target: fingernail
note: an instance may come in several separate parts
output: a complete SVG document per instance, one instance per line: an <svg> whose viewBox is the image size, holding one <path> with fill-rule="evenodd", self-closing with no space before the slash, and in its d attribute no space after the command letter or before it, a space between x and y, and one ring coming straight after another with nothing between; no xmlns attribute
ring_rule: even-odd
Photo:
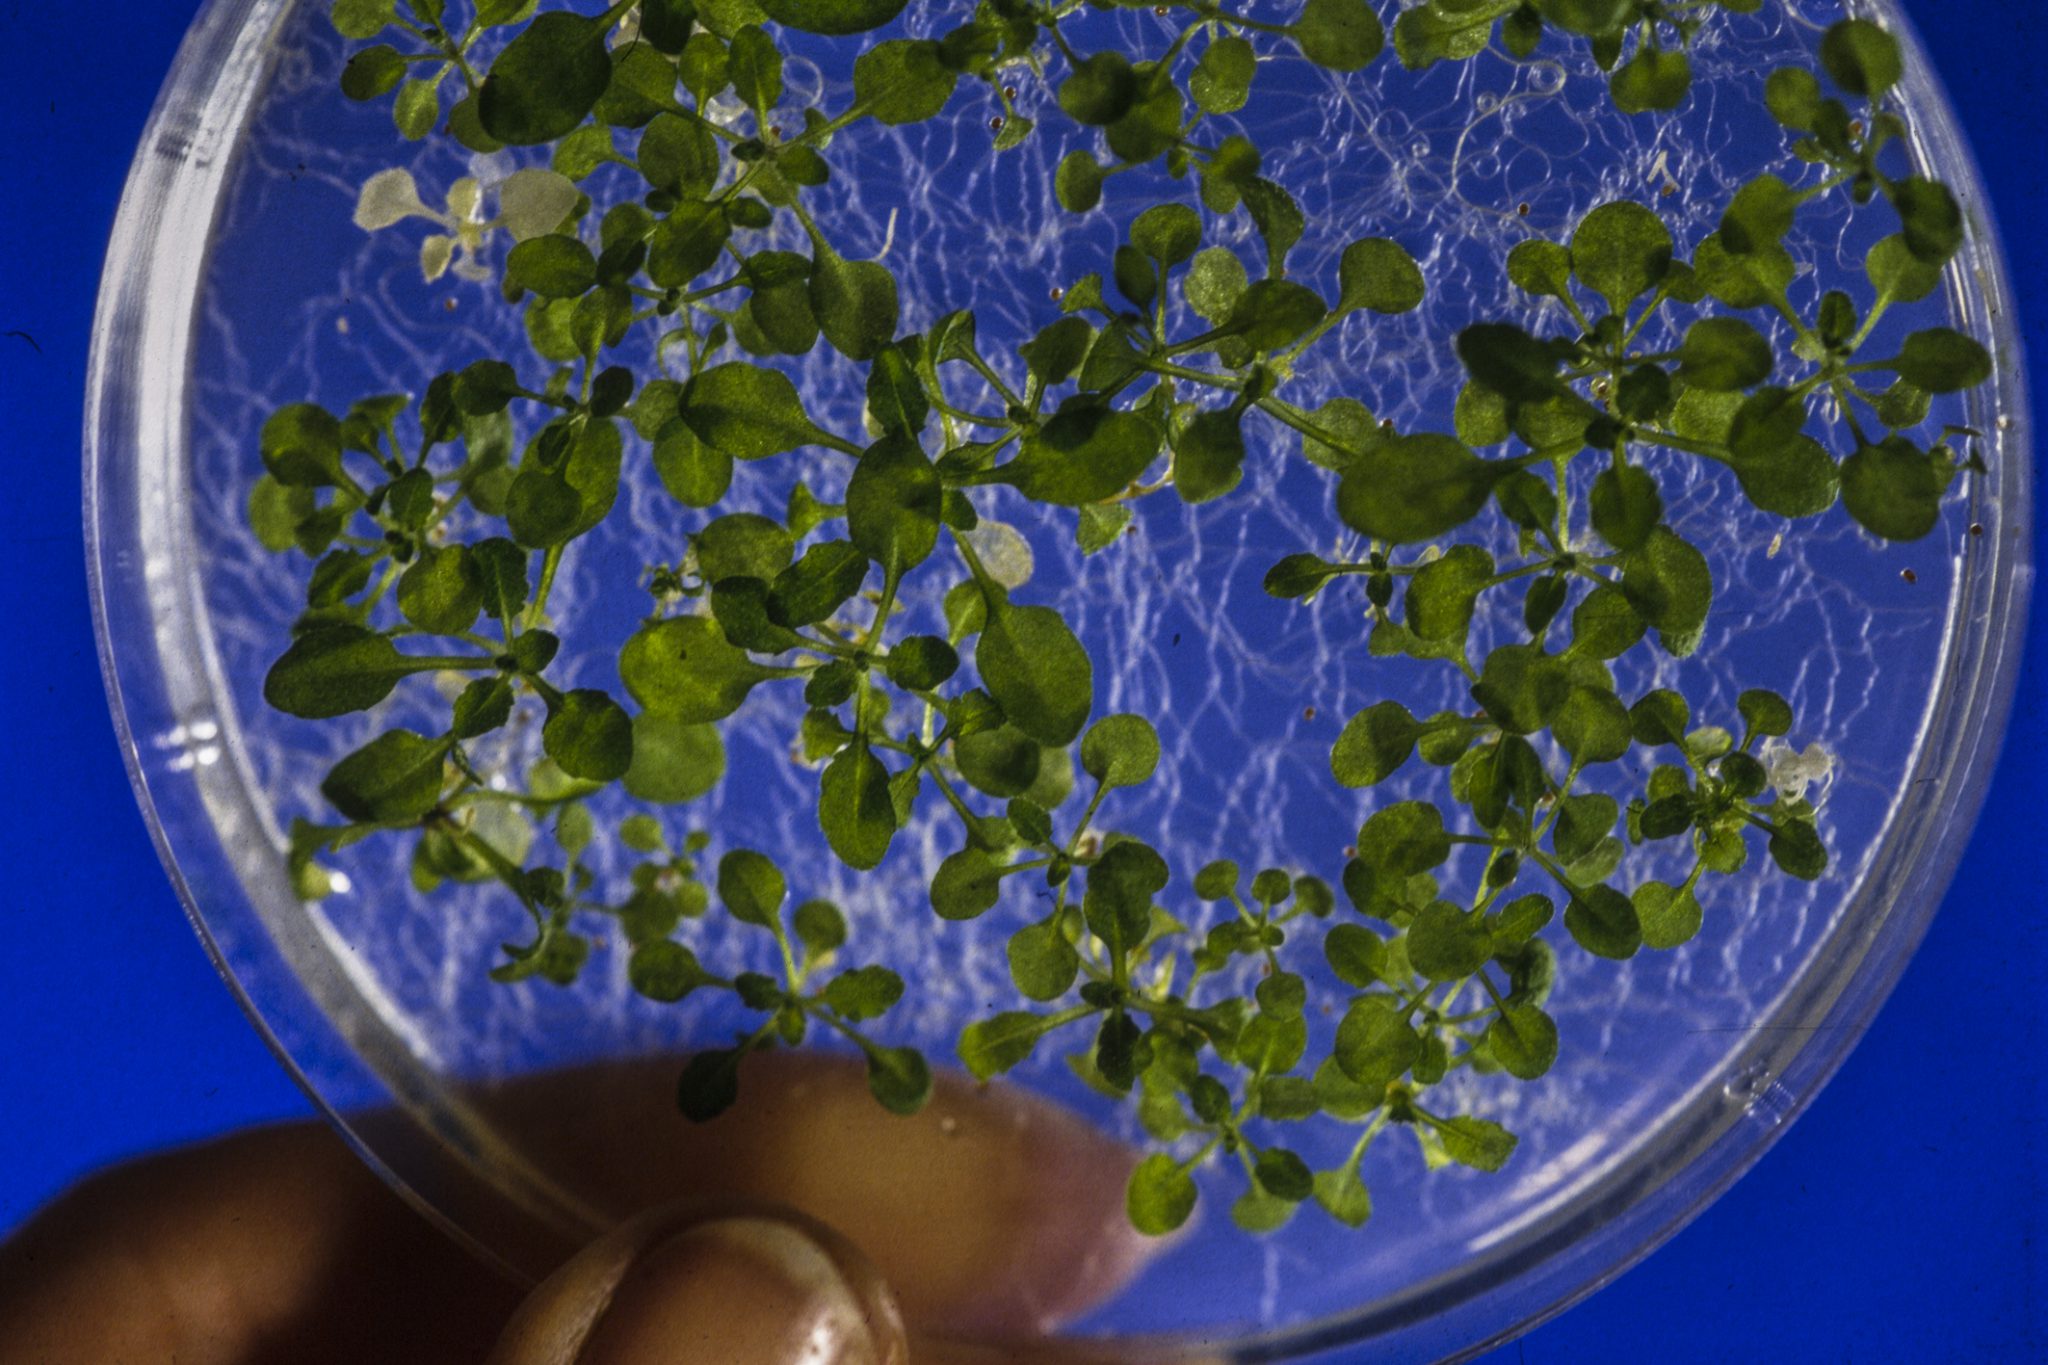
<svg viewBox="0 0 2048 1365"><path fill-rule="evenodd" d="M894 1300L876 1275L848 1246L830 1246L794 1222L759 1216L733 1216L689 1226L647 1247L625 1267L573 1359L584 1365L903 1365L903 1330Z"/></svg>

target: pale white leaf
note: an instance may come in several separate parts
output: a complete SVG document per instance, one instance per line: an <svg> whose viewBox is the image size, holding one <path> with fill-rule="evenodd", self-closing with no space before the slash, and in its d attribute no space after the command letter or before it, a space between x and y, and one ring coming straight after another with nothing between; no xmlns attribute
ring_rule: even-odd
<svg viewBox="0 0 2048 1365"><path fill-rule="evenodd" d="M521 242L553 232L577 203L581 193L573 182L555 171L543 168L526 168L513 173L497 188L502 222L515 240Z"/></svg>
<svg viewBox="0 0 2048 1365"><path fill-rule="evenodd" d="M362 185L354 215L354 224L367 231L377 231L411 216L438 218L421 200L413 176L405 168L393 168L377 173Z"/></svg>

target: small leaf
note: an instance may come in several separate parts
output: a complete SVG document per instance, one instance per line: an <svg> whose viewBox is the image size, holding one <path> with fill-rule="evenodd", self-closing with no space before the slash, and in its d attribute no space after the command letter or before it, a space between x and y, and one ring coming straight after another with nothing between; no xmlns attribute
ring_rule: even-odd
<svg viewBox="0 0 2048 1365"><path fill-rule="evenodd" d="M741 1048L707 1050L692 1056L685 1066L678 1083L678 1106L685 1117L694 1122L706 1122L731 1108L738 1096L738 1070L745 1053Z"/></svg>
<svg viewBox="0 0 2048 1365"><path fill-rule="evenodd" d="M1421 1054L1421 1040L1392 1002L1381 996L1368 996L1355 1001L1348 1009L1337 1032L1333 1055L1344 1075L1376 1097L1408 1071Z"/></svg>
<svg viewBox="0 0 2048 1365"><path fill-rule="evenodd" d="M1819 50L1821 63L1833 81L1849 94L1869 98L1881 96L1897 84L1903 74L1903 60L1897 40L1876 23L1865 19L1853 18L1836 22L1823 36Z"/></svg>
<svg viewBox="0 0 2048 1365"><path fill-rule="evenodd" d="M846 1020L858 1022L880 1017L900 1000L904 992L904 984L898 973L878 965L868 965L842 973L828 983L823 993L825 1003Z"/></svg>
<svg viewBox="0 0 2048 1365"><path fill-rule="evenodd" d="M819 241L813 243L817 253L810 284L810 302L823 333L832 346L850 359L863 362L873 360L896 335L901 307L895 277L887 268L870 261L848 261Z"/></svg>
<svg viewBox="0 0 2048 1365"><path fill-rule="evenodd" d="M725 854L718 866L717 889L721 899L735 918L761 927L773 927L778 924L781 908L787 895L787 885L782 873L767 856L753 850L737 849Z"/></svg>
<svg viewBox="0 0 2048 1365"><path fill-rule="evenodd" d="M1001 876L994 860L980 848L968 847L947 856L940 864L930 884L929 896L934 911L942 918L950 920L972 920L996 905L1000 895Z"/></svg>
<svg viewBox="0 0 2048 1365"><path fill-rule="evenodd" d="M1133 1227L1148 1236L1162 1236L1181 1227L1192 1213L1197 1199L1196 1187L1187 1172L1165 1153L1153 1153L1140 1162L1133 1172L1127 1185L1126 1206L1127 1215Z"/></svg>
<svg viewBox="0 0 2048 1365"><path fill-rule="evenodd" d="M929 1068L921 1053L910 1047L875 1047L867 1051L867 1078L870 1092L883 1107L893 1113L906 1116L919 1112L931 1096L932 1080Z"/></svg>
<svg viewBox="0 0 2048 1365"><path fill-rule="evenodd" d="M1006 603L991 606L976 651L976 662L984 683L1013 725L1044 745L1064 746L1078 736L1092 707L1093 675L1088 655L1058 613L1049 608L1033 606L1017 607Z"/></svg>
<svg viewBox="0 0 2048 1365"><path fill-rule="evenodd" d="M1427 289L1420 269L1412 256L1398 243L1386 238L1366 238L1349 244L1340 259L1339 311L1348 311L1362 307L1381 314L1403 314L1420 307Z"/></svg>
<svg viewBox="0 0 2048 1365"><path fill-rule="evenodd" d="M428 740L408 730L398 729L384 733L338 762L321 784L321 793L347 818L354 821L407 822L423 818L439 803L448 746L445 742Z"/></svg>
<svg viewBox="0 0 2048 1365"><path fill-rule="evenodd" d="M1661 282L1669 272L1672 260L1672 237L1660 217L1638 204L1623 201L1606 204L1588 213L1575 230L1570 245L1574 273L1584 285L1606 299L1617 315Z"/></svg>
<svg viewBox="0 0 2048 1365"><path fill-rule="evenodd" d="M1523 1080L1534 1080L1545 1074L1555 1062L1559 1048L1558 1032L1554 1020L1534 1005L1510 1005L1489 1023L1486 1037L1493 1056L1509 1074Z"/></svg>
<svg viewBox="0 0 2048 1365"><path fill-rule="evenodd" d="M508 44L493 63L479 93L478 112L484 129L495 139L508 145L527 146L552 142L573 130L588 116L611 82L612 60L606 44L611 22L556 10L542 14Z"/></svg>
<svg viewBox="0 0 2048 1365"><path fill-rule="evenodd" d="M1501 472L1453 438L1432 432L1392 438L1361 458L1339 484L1337 510L1346 524L1366 535L1398 543L1433 539L1461 526L1483 509Z"/></svg>
<svg viewBox="0 0 2048 1365"><path fill-rule="evenodd" d="M888 770L863 742L857 742L838 752L822 774L818 811L820 825L832 850L849 866L861 870L873 869L883 860L897 830L898 820L890 791Z"/></svg>
<svg viewBox="0 0 2048 1365"><path fill-rule="evenodd" d="M1474 1117L1461 1117L1443 1120L1434 1127L1446 1153L1459 1163L1485 1171L1496 1172L1503 1168L1518 1144L1518 1139L1498 1123Z"/></svg>
<svg viewBox="0 0 2048 1365"><path fill-rule="evenodd" d="M1680 349L1680 377L1691 386L1712 391L1733 391L1751 388L1769 379L1775 362L1768 342L1754 327L1739 318L1706 318L1694 324L1687 332Z"/></svg>
<svg viewBox="0 0 2048 1365"><path fill-rule="evenodd" d="M1385 46L1385 33L1378 15L1365 0L1307 0L1301 15L1290 28L1304 55L1320 66L1339 71L1356 71L1368 65Z"/></svg>
<svg viewBox="0 0 2048 1365"><path fill-rule="evenodd" d="M1637 886L1632 898L1641 926L1644 945L1655 950L1668 950L1682 945L1696 936L1702 926L1703 910L1691 891L1653 881Z"/></svg>
<svg viewBox="0 0 2048 1365"><path fill-rule="evenodd" d="M907 0L754 0L762 12L777 23L806 32L834 36L840 36L869 31L887 24L905 9Z"/></svg>
<svg viewBox="0 0 2048 1365"><path fill-rule="evenodd" d="M327 719L374 706L388 696L402 678L421 670L399 653L387 637L354 625L325 626L301 635L271 667L264 682L264 700L285 713L307 719Z"/></svg>
<svg viewBox="0 0 2048 1365"><path fill-rule="evenodd" d="M547 720L543 730L543 746L548 756L569 776L596 782L608 782L626 775L632 763L634 730L631 719L604 691L594 689L579 689L569 692Z"/></svg>
<svg viewBox="0 0 2048 1365"><path fill-rule="evenodd" d="M1406 708L1396 701L1379 702L1354 716L1345 726L1331 751L1331 771L1341 785L1355 788L1373 785L1397 771L1412 753L1423 727Z"/></svg>
<svg viewBox="0 0 2048 1365"><path fill-rule="evenodd" d="M1160 753L1158 737L1151 723L1139 715L1119 714L1103 718L1090 727L1081 740L1080 759L1083 769L1106 789L1140 785L1151 777L1157 766Z"/></svg>

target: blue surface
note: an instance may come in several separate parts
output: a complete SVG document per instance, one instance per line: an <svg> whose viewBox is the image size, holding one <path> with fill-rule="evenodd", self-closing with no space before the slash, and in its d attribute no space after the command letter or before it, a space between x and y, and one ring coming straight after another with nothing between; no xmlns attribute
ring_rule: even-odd
<svg viewBox="0 0 2048 1365"><path fill-rule="evenodd" d="M118 22L81 24L69 7L12 2L0 14L0 334L0 412L6 418L0 536L13 558L0 580L0 691L8 723L0 735L0 866L8 870L0 917L0 1230L10 1227L74 1177L111 1159L309 1108L248 1027L183 921L131 798L106 712L92 644L78 518L79 415L93 299L105 240L134 144L192 9L188 0L119 7ZM2048 634L2040 612L2001 773L1955 889L1903 984L1837 1080L1762 1164L1690 1228L1607 1290L1488 1361L1996 1361L2048 1359L2048 1278L2041 1249L2048 1080L2038 983L2046 976L2038 812L2048 807ZM1910 0L1976 144L2009 240L2040 400L2048 399L2048 258L2030 248L2048 207L2038 116L2048 29L2032 0Z"/></svg>

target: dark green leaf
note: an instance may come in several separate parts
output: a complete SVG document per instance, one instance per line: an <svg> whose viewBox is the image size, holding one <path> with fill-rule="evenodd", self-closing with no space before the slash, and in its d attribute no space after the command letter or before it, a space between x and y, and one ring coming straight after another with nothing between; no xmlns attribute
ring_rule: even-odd
<svg viewBox="0 0 2048 1365"><path fill-rule="evenodd" d="M1690 88L1692 67L1684 50L1664 49L1645 44L1639 48L1633 58L1615 71L1610 83L1611 94L1617 108L1629 114L1676 109L1682 104Z"/></svg>
<svg viewBox="0 0 2048 1365"><path fill-rule="evenodd" d="M1605 885L1597 885L1574 892L1564 915L1565 927L1578 944L1594 955L1612 959L1626 959L1633 956L1642 944L1642 929L1635 907L1627 897Z"/></svg>
<svg viewBox="0 0 2048 1365"><path fill-rule="evenodd" d="M325 626L300 636L272 666L264 682L264 700L285 713L308 719L325 719L366 709L385 699L401 679L420 669L400 654L387 637L354 625Z"/></svg>
<svg viewBox="0 0 2048 1365"><path fill-rule="evenodd" d="M847 1020L857 1022L879 1017L895 1005L904 993L904 984L898 974L885 967L870 965L845 972L835 977L824 989L825 1003Z"/></svg>
<svg viewBox="0 0 2048 1365"><path fill-rule="evenodd" d="M1207 501L1232 491L1241 480L1245 449L1238 413L1233 409L1214 409L1195 414L1172 440L1175 489L1190 504Z"/></svg>
<svg viewBox="0 0 2048 1365"><path fill-rule="evenodd" d="M1004 605L991 605L977 649L977 665L986 686L1012 724L1045 745L1066 745L1079 734L1092 706L1093 674L1087 653L1057 612L1045 607Z"/></svg>
<svg viewBox="0 0 2048 1365"><path fill-rule="evenodd" d="M820 824L830 846L843 862L859 870L870 870L881 862L896 832L898 821L890 791L888 771L863 742L857 742L838 752L822 774L818 812Z"/></svg>
<svg viewBox="0 0 2048 1365"><path fill-rule="evenodd" d="M1556 1061L1559 1044L1555 1022L1538 1007L1531 1005L1510 1005L1495 1017L1488 1027L1487 1040L1493 1056L1509 1074L1523 1080L1534 1080L1546 1073Z"/></svg>
<svg viewBox="0 0 2048 1365"><path fill-rule="evenodd" d="M915 440L902 436L887 436L863 453L848 483L845 500L849 537L857 548L889 572L901 573L925 561L936 545L942 489L938 474Z"/></svg>
<svg viewBox="0 0 2048 1365"><path fill-rule="evenodd" d="M1903 379L1921 389L1934 394L1955 392L1974 387L1988 380L1994 371L1991 356L1975 339L1949 328L1935 328L1915 332L1905 340L1895 367Z"/></svg>
<svg viewBox="0 0 2048 1365"><path fill-rule="evenodd" d="M709 983L710 975L704 971L689 948L663 939L641 944L632 954L628 964L628 981L634 991L647 998L664 1003L676 1003L697 988Z"/></svg>
<svg viewBox="0 0 2048 1365"><path fill-rule="evenodd" d="M1339 71L1355 71L1368 65L1385 46L1385 33L1378 15L1365 0L1307 0L1301 15L1290 28L1304 55L1320 66Z"/></svg>
<svg viewBox="0 0 2048 1365"><path fill-rule="evenodd" d="M428 740L406 729L387 731L337 763L321 784L321 793L343 815L353 821L406 822L422 819L439 804L447 746L446 742Z"/></svg>
<svg viewBox="0 0 2048 1365"><path fill-rule="evenodd" d="M1079 506L1112 497L1124 491L1158 455L1161 432L1155 423L1139 413L1115 410L1096 402L1076 401L1068 403L1036 432L1026 436L1018 457L987 476L987 480L1011 483L1028 499L1064 506Z"/></svg>
<svg viewBox="0 0 2048 1365"><path fill-rule="evenodd" d="M493 63L479 93L478 113L483 127L494 139L509 145L528 146L552 142L579 126L604 94L611 80L612 64L606 41L612 22L557 10L542 14L508 44Z"/></svg>
<svg viewBox="0 0 2048 1365"><path fill-rule="evenodd" d="M569 692L547 720L543 730L543 749L570 776L594 782L608 782L626 775L633 758L633 724L625 712L600 689L579 689Z"/></svg>
<svg viewBox="0 0 2048 1365"><path fill-rule="evenodd" d="M939 43L927 40L896 39L879 43L855 60L853 77L856 102L866 106L878 121L889 125L919 122L936 116L951 98L958 74L942 62Z"/></svg>
<svg viewBox="0 0 2048 1365"><path fill-rule="evenodd" d="M787 895L787 885L782 873L768 857L756 851L735 848L720 860L717 875L717 889L721 899L733 915L744 922L765 927L778 925L781 908Z"/></svg>
<svg viewBox="0 0 2048 1365"><path fill-rule="evenodd" d="M932 1081L928 1066L921 1054L910 1047L875 1047L867 1051L867 1078L870 1092L883 1107L893 1113L906 1116L919 1112L929 1099Z"/></svg>

